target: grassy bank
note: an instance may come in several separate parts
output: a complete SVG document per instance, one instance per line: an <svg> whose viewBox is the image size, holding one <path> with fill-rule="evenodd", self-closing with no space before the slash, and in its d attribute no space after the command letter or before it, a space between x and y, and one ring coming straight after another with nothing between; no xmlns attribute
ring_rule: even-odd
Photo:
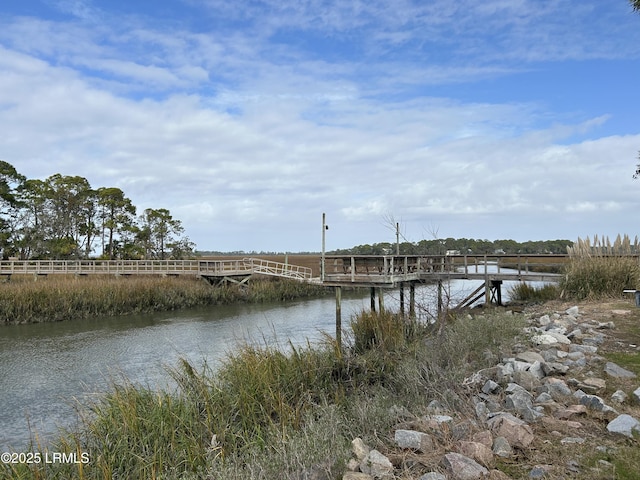
<svg viewBox="0 0 640 480"><path fill-rule="evenodd" d="M14 276L11 281L0 284L0 324L14 324L58 321L96 316L110 316L170 310L200 306L249 302L262 302L281 301L322 295L327 291L322 287L284 279L255 279L246 287L231 285L214 287L202 280L178 277L93 277L55 276L40 278L36 281L31 276L19 277Z"/></svg>
<svg viewBox="0 0 640 480"><path fill-rule="evenodd" d="M373 446L382 443L404 407L417 414L426 411L428 403L435 399L452 411L466 409L468 394L462 382L469 373L497 361L505 347L512 344L523 324L520 318L504 315L484 315L471 320L458 320L437 336L430 326L406 321L393 314L374 315L367 313L355 319L353 333L340 356L332 339L319 346L287 349L287 353L267 345L242 345L214 372L205 367L197 368L184 362L171 372L178 386L176 391L155 391L125 382L111 387L103 397L82 411L83 421L76 431L66 433L50 450L62 452L87 452L91 460L85 464L0 465L0 478L25 479L81 478L88 479L118 478L139 479L165 478L254 479L300 479L312 469L324 471L332 478L340 478L350 452L349 443L357 435ZM487 334L477 336L478 328Z"/></svg>

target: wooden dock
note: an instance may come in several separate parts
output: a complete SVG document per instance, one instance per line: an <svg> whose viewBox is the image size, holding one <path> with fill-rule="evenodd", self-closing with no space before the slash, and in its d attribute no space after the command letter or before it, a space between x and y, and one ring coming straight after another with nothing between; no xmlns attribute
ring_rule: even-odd
<svg viewBox="0 0 640 480"><path fill-rule="evenodd" d="M501 280L542 281L547 282L558 281L561 275L557 273L549 273L549 270L559 270L566 260L567 255L406 255L360 256L328 255L325 259L323 284L333 286L369 286L393 288L402 283L454 280L458 279L473 280Z"/></svg>

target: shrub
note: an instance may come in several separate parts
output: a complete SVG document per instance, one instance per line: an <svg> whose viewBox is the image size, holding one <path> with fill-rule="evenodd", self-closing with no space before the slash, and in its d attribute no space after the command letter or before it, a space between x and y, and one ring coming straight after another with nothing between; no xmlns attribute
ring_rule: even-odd
<svg viewBox="0 0 640 480"><path fill-rule="evenodd" d="M557 285L553 284L547 284L537 287L524 282L520 282L509 288L509 296L512 301L537 302L543 302L553 300L558 298L560 294L560 291Z"/></svg>

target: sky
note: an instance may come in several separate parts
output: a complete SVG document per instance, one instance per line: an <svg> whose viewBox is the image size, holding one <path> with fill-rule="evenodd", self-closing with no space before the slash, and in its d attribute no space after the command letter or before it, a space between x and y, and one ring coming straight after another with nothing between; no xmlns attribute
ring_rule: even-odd
<svg viewBox="0 0 640 480"><path fill-rule="evenodd" d="M321 250L323 212L326 216L326 250L395 240L395 222L405 241L440 238L547 240L636 234L640 209L640 180L633 180L640 144L640 15L624 0L183 0L9 0L0 5L0 157L30 179L44 179L55 174L84 176L93 187L120 187L138 208L167 208L199 250L296 252Z"/></svg>

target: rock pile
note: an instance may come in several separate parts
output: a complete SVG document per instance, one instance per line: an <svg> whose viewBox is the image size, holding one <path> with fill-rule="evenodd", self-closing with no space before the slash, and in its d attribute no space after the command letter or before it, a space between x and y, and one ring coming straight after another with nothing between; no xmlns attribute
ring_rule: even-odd
<svg viewBox="0 0 640 480"><path fill-rule="evenodd" d="M398 424L394 437L395 444L384 454L367 446L357 437L353 442L353 457L342 480L363 480L400 478L426 480L446 480L507 479L511 478L494 468L497 458L514 459L533 445L536 440L535 428L542 427L556 439L559 447L585 443L588 439L581 435L584 419L595 418L606 423L606 430L624 439L640 433L640 422L631 415L620 413L625 404L640 404L640 387L628 395L620 389L605 399L604 394L608 379L635 379L635 374L599 356L598 347L606 340L607 331L616 328L613 322L604 323L583 318L576 306L563 312L532 318L526 330L531 340L530 346L516 345L512 355L493 367L477 372L464 382L472 393L475 419L454 419L455 413L444 412L435 401L430 407L433 414L421 417L412 417ZM588 477L588 468L571 459L564 465L538 465L529 470L529 478L545 478L551 471ZM438 467L427 473L411 477L412 466L422 463L421 456L439 457ZM600 377L595 372L605 372Z"/></svg>

